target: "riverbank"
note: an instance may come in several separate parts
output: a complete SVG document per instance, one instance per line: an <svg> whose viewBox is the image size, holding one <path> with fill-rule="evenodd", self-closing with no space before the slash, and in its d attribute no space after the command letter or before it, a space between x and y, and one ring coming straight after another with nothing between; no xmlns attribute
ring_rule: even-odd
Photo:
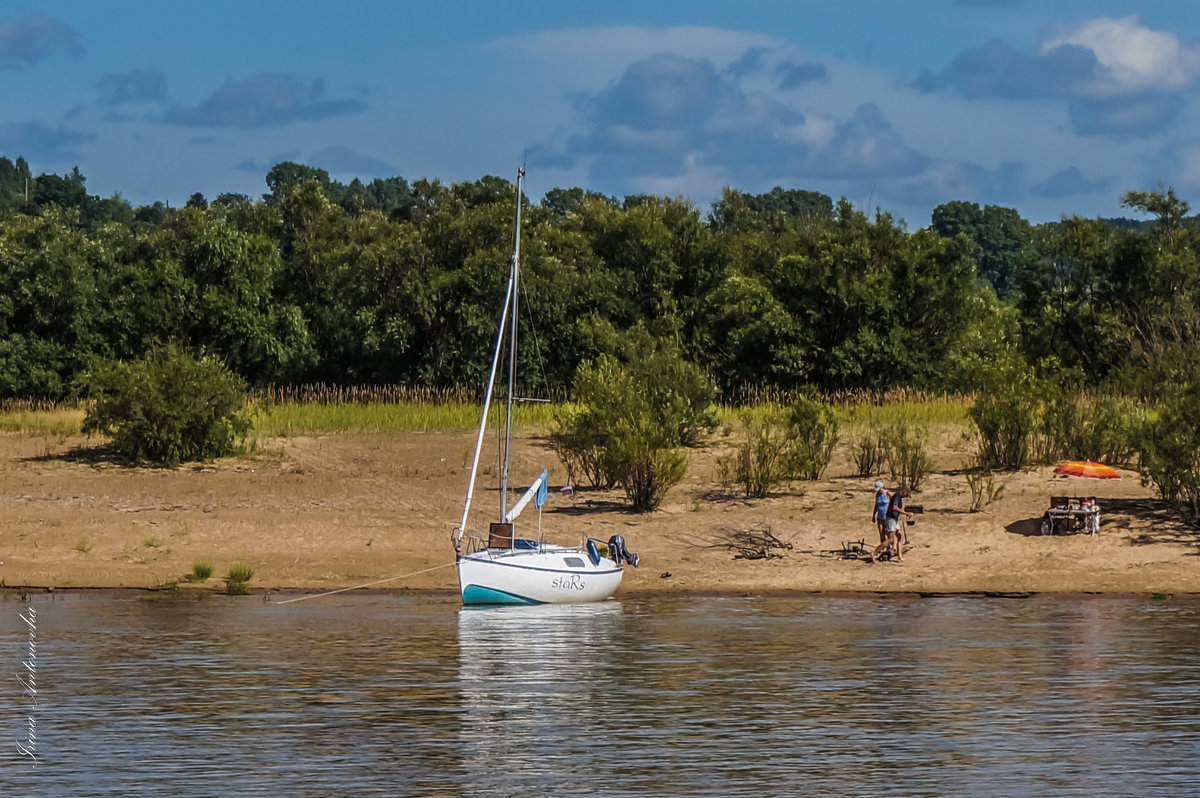
<svg viewBox="0 0 1200 798"><path fill-rule="evenodd" d="M266 439L255 457L166 470L125 468L90 456L83 437L8 433L0 435L0 501L5 506L0 534L0 585L47 588L168 588L175 585L219 591L232 562L253 564L252 590L323 591L387 580L376 588L450 592L456 588L450 534L459 517L473 438L471 433L392 432ZM716 482L716 448L693 450L688 479L672 490L660 511L646 515L628 513L620 494L578 489L570 497L554 491L541 519L548 539L575 543L582 532L603 539L619 533L642 558L641 568L628 570L620 592L631 595L671 592L774 594L792 592L889 592L931 594L1128 593L1200 594L1200 529L1163 508L1130 471L1120 481L1061 478L1045 467L1000 476L1004 493L982 512L970 513L970 490L959 470L964 456L950 447L933 454L939 468L910 500L926 509L909 530L910 547L902 563L873 563L852 550L872 543L871 480L846 476L853 468L836 456L823 481L793 485L766 500L731 499ZM1040 520L1051 495L1096 495L1103 511L1099 534L1040 535ZM790 546L771 559L738 559L724 543L732 533L767 531ZM520 441L513 474L529 474L548 464L553 487L563 484L566 476L543 438ZM195 562L213 564L213 576L199 585L186 582ZM490 515L498 500L494 489L479 489L475 507Z"/></svg>

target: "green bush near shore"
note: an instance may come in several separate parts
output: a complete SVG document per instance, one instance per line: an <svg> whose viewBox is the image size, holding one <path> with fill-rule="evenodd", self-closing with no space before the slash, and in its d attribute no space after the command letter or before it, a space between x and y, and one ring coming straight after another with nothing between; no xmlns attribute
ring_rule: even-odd
<svg viewBox="0 0 1200 798"><path fill-rule="evenodd" d="M205 581L211 577L214 571L214 564L209 560L199 560L194 563L192 569L190 576L190 581L199 582Z"/></svg>
<svg viewBox="0 0 1200 798"><path fill-rule="evenodd" d="M252 564L242 561L237 561L230 565L226 580L226 590L229 595L245 595L250 591L246 584L254 575L255 569Z"/></svg>
<svg viewBox="0 0 1200 798"><path fill-rule="evenodd" d="M117 456L128 463L174 466L183 462L209 459L229 455L249 428L244 412L246 384L217 358L203 355L196 357L178 345L170 344L153 349L145 359L128 363L114 362L89 374L88 387L97 400L88 408L82 431L106 434Z"/></svg>

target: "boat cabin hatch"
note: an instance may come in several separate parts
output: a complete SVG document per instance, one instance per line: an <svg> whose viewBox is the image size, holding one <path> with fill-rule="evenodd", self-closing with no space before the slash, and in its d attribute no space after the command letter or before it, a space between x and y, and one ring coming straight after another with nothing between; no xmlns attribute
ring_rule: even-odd
<svg viewBox="0 0 1200 798"><path fill-rule="evenodd" d="M513 523L490 523L488 548L513 548Z"/></svg>

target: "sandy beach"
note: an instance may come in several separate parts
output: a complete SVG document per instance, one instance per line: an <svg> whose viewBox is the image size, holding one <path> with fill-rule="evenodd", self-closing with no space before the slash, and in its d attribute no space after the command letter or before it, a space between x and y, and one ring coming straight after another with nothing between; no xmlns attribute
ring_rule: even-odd
<svg viewBox="0 0 1200 798"><path fill-rule="evenodd" d="M450 534L460 515L473 435L409 432L336 435L263 440L255 456L166 470L127 468L90 456L87 438L11 434L0 435L0 494L4 512L0 535L0 586L42 588L108 588L221 590L230 563L243 560L256 568L250 589L318 592L379 581L375 589L453 592L456 587ZM582 532L602 539L619 533L641 557L641 568L628 570L618 596L674 591L703 593L870 592L1025 594L1034 592L1177 594L1200 593L1200 528L1164 508L1131 471L1120 480L1085 480L1055 475L1048 466L999 476L1004 494L981 512L969 512L970 492L960 468L964 455L950 447L933 453L937 468L910 500L926 510L908 530L910 546L903 562L873 562L849 551L878 539L871 519L872 479L847 476L853 469L844 456L836 456L823 480L794 484L763 500L731 498L717 481L718 437L710 447L692 450L688 478L670 492L661 510L643 516L626 511L622 493L577 489L570 497L554 491L540 520L547 539L574 544ZM1041 535L1040 521L1052 495L1096 496L1102 510L1099 534ZM555 489L565 482L565 473L542 437L520 440L513 474L530 474L548 464ZM741 559L724 544L732 533L766 531L790 546L771 559ZM498 508L497 492L485 473L473 517L482 525ZM188 581L194 562L212 561L216 572L202 584ZM536 536L537 515L531 513L521 534Z"/></svg>

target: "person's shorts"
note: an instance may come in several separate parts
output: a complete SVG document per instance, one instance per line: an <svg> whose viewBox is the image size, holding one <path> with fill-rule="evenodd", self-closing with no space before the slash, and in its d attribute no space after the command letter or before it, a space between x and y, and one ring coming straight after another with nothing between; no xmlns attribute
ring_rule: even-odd
<svg viewBox="0 0 1200 798"><path fill-rule="evenodd" d="M899 527L898 520L894 518L887 518L886 523L885 530L888 532L894 532L898 531Z"/></svg>

